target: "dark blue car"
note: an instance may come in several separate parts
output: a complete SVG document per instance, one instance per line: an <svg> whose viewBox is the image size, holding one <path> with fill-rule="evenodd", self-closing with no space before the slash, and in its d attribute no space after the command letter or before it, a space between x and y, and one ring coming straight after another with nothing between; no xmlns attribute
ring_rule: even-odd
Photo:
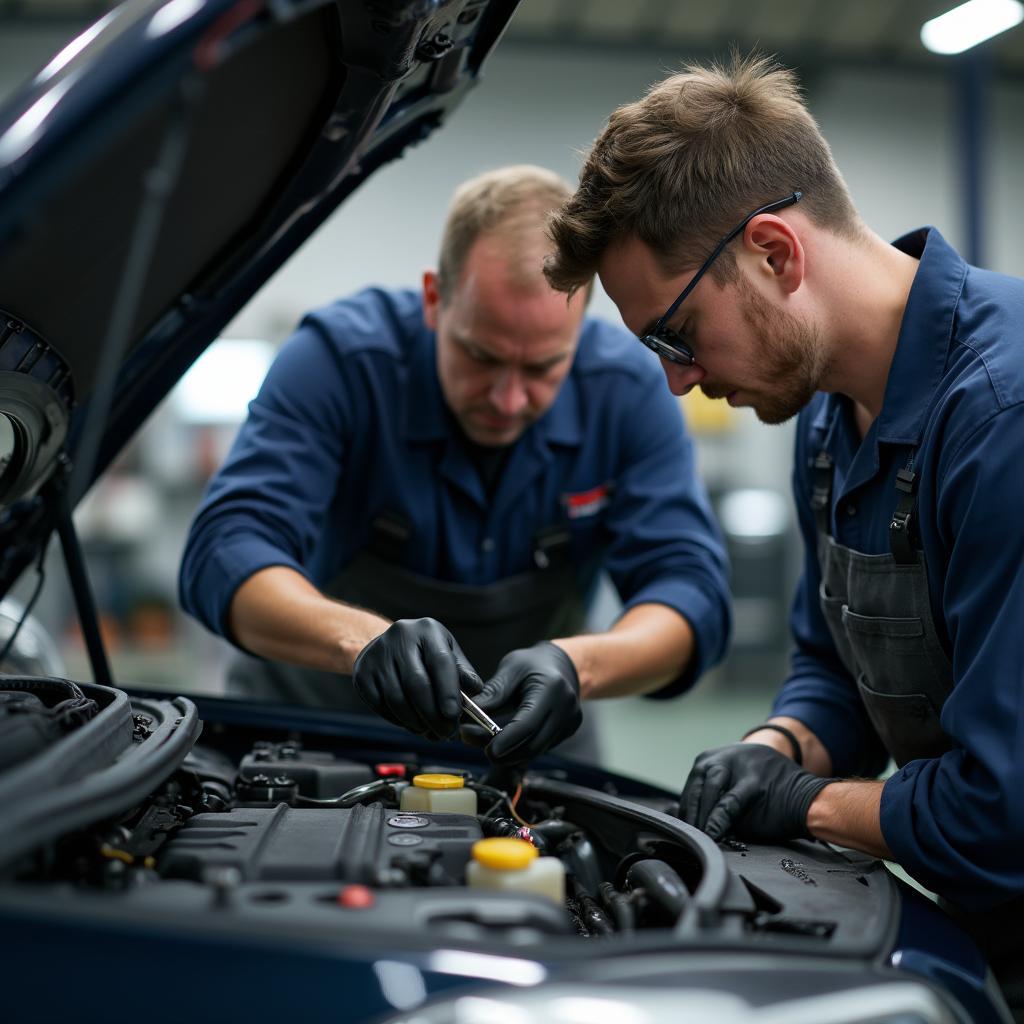
<svg viewBox="0 0 1024 1024"><path fill-rule="evenodd" d="M470 747L432 744L338 713L215 699L194 701L119 688L111 678L71 510L190 365L273 272L368 175L443 124L476 79L517 5L513 0L130 0L76 39L0 112L0 594L36 563L57 535L92 663L94 683L30 674L0 676L0 1017L5 1021L404 1021L410 1024L737 1022L940 1024L1010 1020L977 949L934 905L899 882L876 860L811 841L764 847L712 841L674 816L675 793L551 757L518 776L489 768ZM564 897L472 886L466 869L484 838L524 840L563 877ZM475 813L409 809L404 796L422 774L443 774L474 796Z"/></svg>

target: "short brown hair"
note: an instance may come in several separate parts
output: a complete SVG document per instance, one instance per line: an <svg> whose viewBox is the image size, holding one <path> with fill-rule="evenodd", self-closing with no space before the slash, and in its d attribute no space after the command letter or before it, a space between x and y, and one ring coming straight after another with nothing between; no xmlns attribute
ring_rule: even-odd
<svg viewBox="0 0 1024 1024"><path fill-rule="evenodd" d="M805 194L800 206L815 223L852 238L861 231L861 223L824 137L804 104L795 74L769 57L755 54L745 58L735 53L727 64L691 65L650 88L644 98L616 109L587 156L575 195L550 218L548 229L557 250L546 260L545 275L554 289L571 293L592 277L606 248L617 240L636 237L649 246L666 271L673 273L699 265L717 243L746 213L800 189ZM735 257L726 250L710 271L720 283L736 279Z"/></svg>
<svg viewBox="0 0 1024 1024"><path fill-rule="evenodd" d="M534 275L541 280L541 249L548 243L543 230L549 214L568 200L572 194L572 187L554 172L532 165L513 165L489 171L465 182L456 190L447 215L441 242L438 272L438 288L442 301L448 301L462 274L469 251L482 235L499 232L510 241L509 252L513 259L520 254L530 264L518 268L519 276L527 283ZM529 244L535 238L540 239L536 245Z"/></svg>

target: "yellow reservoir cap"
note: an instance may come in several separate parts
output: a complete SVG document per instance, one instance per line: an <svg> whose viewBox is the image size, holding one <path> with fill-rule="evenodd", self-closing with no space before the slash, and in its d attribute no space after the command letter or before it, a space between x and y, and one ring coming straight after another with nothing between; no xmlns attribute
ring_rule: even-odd
<svg viewBox="0 0 1024 1024"><path fill-rule="evenodd" d="M437 773L427 773L414 776L412 780L412 785L419 788L436 790L453 789L460 789L464 787L464 780L461 776Z"/></svg>
<svg viewBox="0 0 1024 1024"><path fill-rule="evenodd" d="M532 844L523 839L499 837L481 839L473 844L471 852L475 861L484 867L496 870L521 870L526 868L540 853Z"/></svg>

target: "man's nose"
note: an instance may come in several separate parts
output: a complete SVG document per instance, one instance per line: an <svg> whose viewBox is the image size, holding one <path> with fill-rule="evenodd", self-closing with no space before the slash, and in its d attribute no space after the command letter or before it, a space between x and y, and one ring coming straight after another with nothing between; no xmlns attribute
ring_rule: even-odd
<svg viewBox="0 0 1024 1024"><path fill-rule="evenodd" d="M706 376L706 371L696 364L684 365L662 358L661 363L665 374L669 389L674 395L681 396L687 393Z"/></svg>
<svg viewBox="0 0 1024 1024"><path fill-rule="evenodd" d="M518 414L526 408L529 400L522 375L516 369L507 367L499 371L490 391L490 400L502 416L513 416Z"/></svg>

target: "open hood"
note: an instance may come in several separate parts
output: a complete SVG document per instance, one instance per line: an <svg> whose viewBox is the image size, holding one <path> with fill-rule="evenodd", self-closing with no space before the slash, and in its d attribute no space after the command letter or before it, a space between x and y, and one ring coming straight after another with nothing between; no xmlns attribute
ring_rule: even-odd
<svg viewBox="0 0 1024 1024"><path fill-rule="evenodd" d="M0 111L0 595L39 552L54 528L203 350L281 264L369 174L438 127L478 77L483 61L501 35L519 0L130 0L77 37Z"/></svg>

